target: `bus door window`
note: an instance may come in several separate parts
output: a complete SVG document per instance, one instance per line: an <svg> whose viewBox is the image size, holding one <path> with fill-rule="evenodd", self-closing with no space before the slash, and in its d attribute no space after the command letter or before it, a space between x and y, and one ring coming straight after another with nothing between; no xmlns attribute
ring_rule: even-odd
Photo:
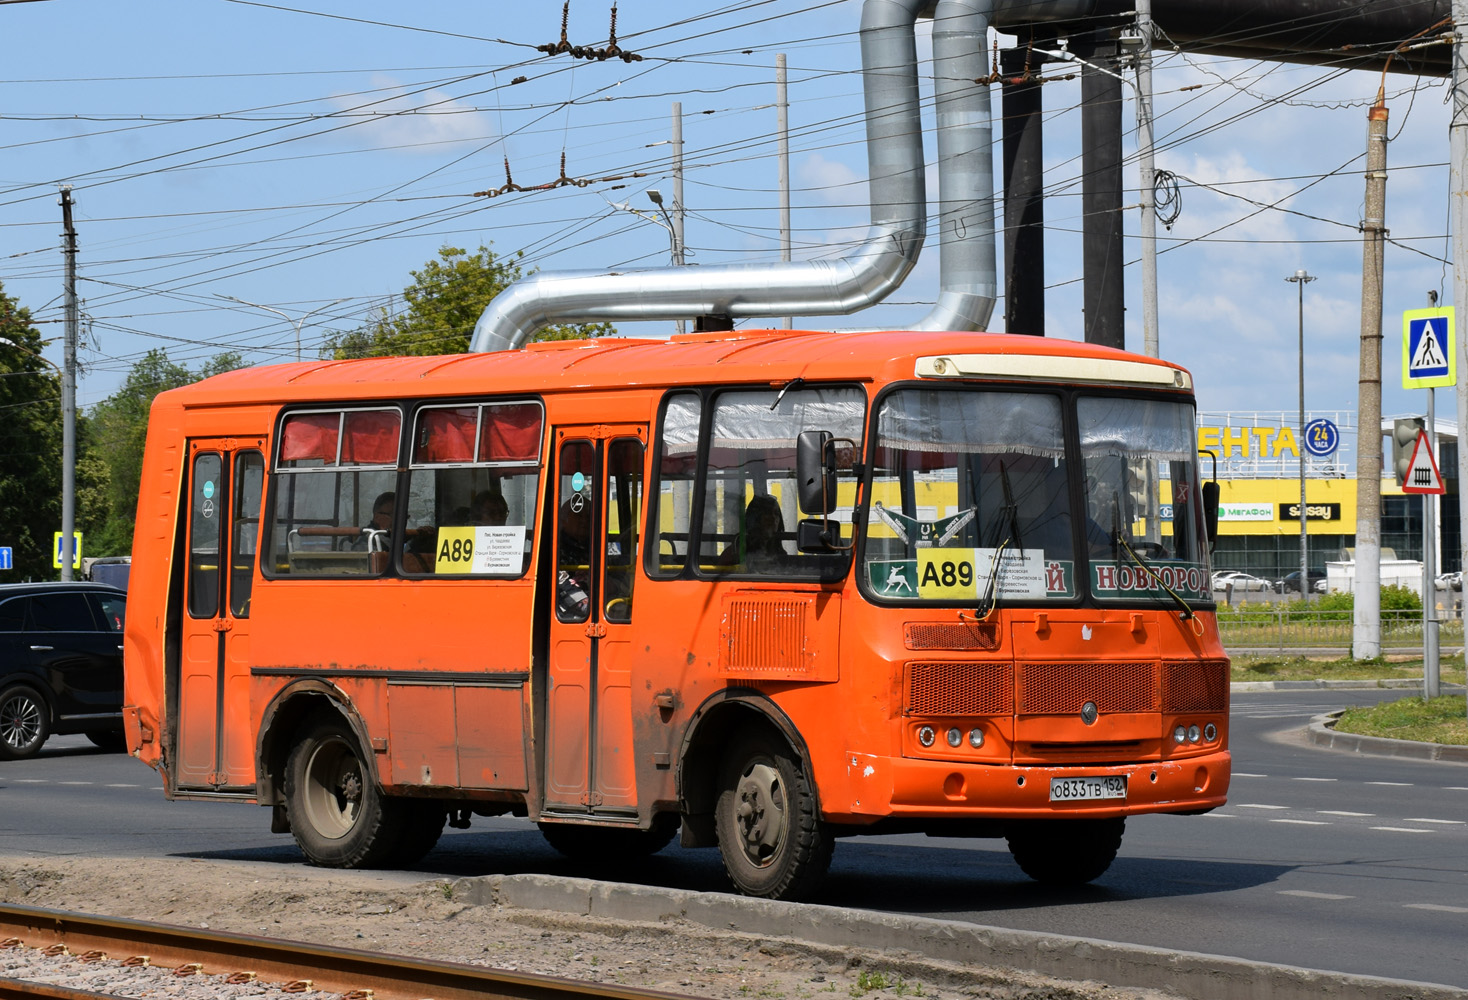
<svg viewBox="0 0 1468 1000"><path fill-rule="evenodd" d="M556 554L557 580L557 619L563 622L584 622L590 618L595 567L593 563L595 519L596 452L594 443L585 439L564 442L560 450Z"/></svg>
<svg viewBox="0 0 1468 1000"><path fill-rule="evenodd" d="M631 620L634 574L637 563L638 535L641 518L643 467L643 444L636 438L615 439L608 448L606 503L606 557L604 562L603 617L608 622L626 623Z"/></svg>
<svg viewBox="0 0 1468 1000"><path fill-rule="evenodd" d="M231 528L233 540L231 544L229 594L231 614L240 618L248 617L255 559L257 555L264 472L264 460L261 452L252 450L237 453L234 463L234 508Z"/></svg>
<svg viewBox="0 0 1468 1000"><path fill-rule="evenodd" d="M226 495L221 455L210 452L196 455L193 465L193 480L190 497L189 577L188 609L191 616L197 618L211 618L216 616L220 606L221 524Z"/></svg>

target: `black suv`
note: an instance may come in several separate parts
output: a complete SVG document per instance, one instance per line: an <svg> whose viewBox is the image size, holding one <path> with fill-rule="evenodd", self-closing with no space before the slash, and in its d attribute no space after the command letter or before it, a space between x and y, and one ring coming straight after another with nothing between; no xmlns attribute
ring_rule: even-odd
<svg viewBox="0 0 1468 1000"><path fill-rule="evenodd" d="M84 733L95 745L108 750L124 749L121 711L123 680L123 633L127 592L114 587L91 583L0 584L0 761L33 757L51 734Z"/></svg>
<svg viewBox="0 0 1468 1000"><path fill-rule="evenodd" d="M1279 581L1276 587L1277 591L1282 594L1293 592L1300 593L1300 570L1294 570ZM1324 570L1310 569L1308 575L1308 583L1313 592L1316 582L1325 580L1327 575Z"/></svg>

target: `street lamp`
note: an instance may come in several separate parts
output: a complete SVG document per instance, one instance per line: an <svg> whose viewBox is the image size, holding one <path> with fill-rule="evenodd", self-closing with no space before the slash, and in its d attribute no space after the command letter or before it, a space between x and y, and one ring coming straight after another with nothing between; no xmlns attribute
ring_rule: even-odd
<svg viewBox="0 0 1468 1000"><path fill-rule="evenodd" d="M340 298L311 310L298 319L294 319L284 311L270 306L251 302L232 296L220 294L219 297L244 305L273 313L284 318L293 325L295 332L295 357L296 361L301 361L301 329L306 319L315 314L347 300L346 298Z"/></svg>
<svg viewBox="0 0 1468 1000"><path fill-rule="evenodd" d="M1297 433L1297 448L1299 459L1299 480L1300 502L1299 509L1300 531L1300 588L1303 601L1308 601L1310 589L1308 580L1307 535L1308 510L1306 502L1304 373L1303 292L1305 284L1317 279L1302 269L1284 280L1296 283L1298 288L1299 370L1299 413Z"/></svg>
<svg viewBox="0 0 1468 1000"><path fill-rule="evenodd" d="M607 202L614 209L628 212L662 227L668 232L670 239L670 254L673 265L680 266L685 264L683 248L673 221L669 216L665 208L661 192L656 189L649 189L646 193L663 218L650 215L635 208L628 202L615 203ZM676 329L679 334L686 332L685 320L679 318L676 322Z"/></svg>

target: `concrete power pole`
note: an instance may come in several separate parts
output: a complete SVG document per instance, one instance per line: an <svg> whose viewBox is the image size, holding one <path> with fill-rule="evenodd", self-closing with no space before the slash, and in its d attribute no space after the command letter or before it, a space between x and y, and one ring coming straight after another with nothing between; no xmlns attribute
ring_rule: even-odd
<svg viewBox="0 0 1468 1000"><path fill-rule="evenodd" d="M1452 0L1452 18L1457 27L1452 51L1450 141L1450 185L1449 198L1453 269L1453 301L1455 310L1468 313L1468 30L1468 0ZM1456 414L1459 428L1468 427L1468 368L1463 367L1468 356L1468 346L1463 335L1459 333L1456 346L1459 376L1455 389ZM1468 503L1461 498L1461 484L1468 483L1468 449L1460 441L1458 460L1460 491L1460 568L1468 568Z"/></svg>
<svg viewBox="0 0 1468 1000"><path fill-rule="evenodd" d="M782 262L789 262L791 258L791 216L788 137L789 128L788 117L787 63L786 53L778 53L776 57L776 97L777 119L780 245ZM793 328L793 317L785 317L782 321L782 328L789 329Z"/></svg>
<svg viewBox="0 0 1468 1000"><path fill-rule="evenodd" d="M76 360L79 320L76 292L76 263L77 245L72 213L71 186L62 185L60 203L63 209L65 270L64 309L65 327L62 390L63 444L62 469L62 512L60 561L62 582L73 580L75 513L75 486Z"/></svg>
<svg viewBox="0 0 1468 1000"><path fill-rule="evenodd" d="M1381 381L1383 286L1388 111L1382 86L1368 114L1365 214L1363 222L1363 258L1360 343L1357 466L1357 515L1352 658L1374 659L1380 656L1380 633Z"/></svg>

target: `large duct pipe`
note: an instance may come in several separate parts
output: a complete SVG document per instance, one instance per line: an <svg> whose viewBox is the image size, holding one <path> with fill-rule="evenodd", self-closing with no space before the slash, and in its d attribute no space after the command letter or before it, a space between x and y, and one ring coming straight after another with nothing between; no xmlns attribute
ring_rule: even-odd
<svg viewBox="0 0 1468 1000"><path fill-rule="evenodd" d="M569 271L539 273L511 284L487 305L476 325L469 351L476 352L517 348L542 326L557 322L675 319L692 316L741 317L849 313L879 302L901 284L917 261L927 227L914 24L931 11L935 0L866 0L862 10L861 39L872 221L864 242L848 255L837 259L785 263L662 268L631 272Z"/></svg>
<svg viewBox="0 0 1468 1000"><path fill-rule="evenodd" d="M992 112L989 86L974 81L987 75L986 56L987 35L994 0L940 0L934 11L933 60L939 176L940 292L933 310L908 329L930 331L983 329L990 319L997 298L997 274L994 193Z"/></svg>

